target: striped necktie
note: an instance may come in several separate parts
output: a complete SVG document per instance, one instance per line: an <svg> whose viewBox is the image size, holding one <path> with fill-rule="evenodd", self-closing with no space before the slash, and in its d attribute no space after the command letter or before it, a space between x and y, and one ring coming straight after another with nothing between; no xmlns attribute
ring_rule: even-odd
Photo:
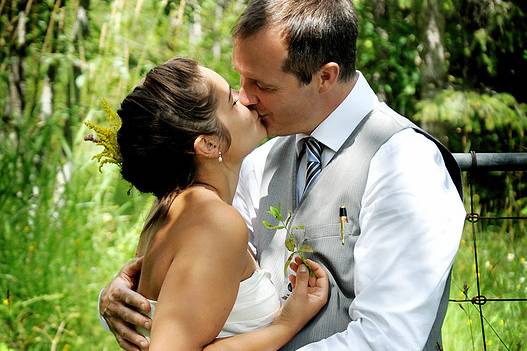
<svg viewBox="0 0 527 351"><path fill-rule="evenodd" d="M322 167L321 158L323 147L324 146L313 137L309 137L305 143L306 148L307 160L306 179L304 189L304 193L311 185L319 175L321 171Z"/></svg>

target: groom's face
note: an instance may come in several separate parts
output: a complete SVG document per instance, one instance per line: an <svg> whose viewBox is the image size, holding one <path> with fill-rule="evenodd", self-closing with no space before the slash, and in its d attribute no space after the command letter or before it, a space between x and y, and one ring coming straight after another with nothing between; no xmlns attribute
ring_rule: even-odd
<svg viewBox="0 0 527 351"><path fill-rule="evenodd" d="M283 63L287 56L287 48L284 44L279 29L265 29L245 39L235 39L233 56L234 68L240 75L240 102L249 107L256 110L269 135L271 136L301 133L309 134L316 126L317 116L317 103L320 99L315 79L308 85L301 84L294 74L284 72L282 68Z"/></svg>

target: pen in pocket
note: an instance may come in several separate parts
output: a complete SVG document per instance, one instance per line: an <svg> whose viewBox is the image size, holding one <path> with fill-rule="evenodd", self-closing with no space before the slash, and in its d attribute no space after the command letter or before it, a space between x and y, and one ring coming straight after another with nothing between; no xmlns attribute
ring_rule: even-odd
<svg viewBox="0 0 527 351"><path fill-rule="evenodd" d="M341 206L339 210L340 231L341 242L343 246L344 244L344 224L347 223L348 223L347 211L345 206Z"/></svg>

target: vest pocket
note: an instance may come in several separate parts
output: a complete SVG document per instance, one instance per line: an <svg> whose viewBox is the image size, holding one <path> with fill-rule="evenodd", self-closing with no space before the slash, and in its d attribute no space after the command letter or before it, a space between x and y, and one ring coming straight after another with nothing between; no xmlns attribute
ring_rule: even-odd
<svg viewBox="0 0 527 351"><path fill-rule="evenodd" d="M325 257L330 261L343 262L341 263L353 261L353 252L355 244L359 236L359 229L352 223L345 223L343 229L343 237L341 234L341 223L335 223L333 224L315 225L305 226L305 235L302 243L311 246L315 256Z"/></svg>
<svg viewBox="0 0 527 351"><path fill-rule="evenodd" d="M340 223L325 224L305 225L304 237L306 245L310 241L317 241L315 240L334 238L340 243L340 239L343 231L344 238L351 237L357 237L360 233L357 226L353 223L344 223L344 225L342 228Z"/></svg>
<svg viewBox="0 0 527 351"><path fill-rule="evenodd" d="M305 235L303 244L309 245L313 250L313 254L307 254L306 257L310 258L323 265L327 271L330 277L330 289L337 291L348 298L354 298L354 292L353 280L354 270L354 247L360 233L357 226L352 223L345 223L343 241L341 235L341 223L332 223L334 224L313 225L305 226Z"/></svg>

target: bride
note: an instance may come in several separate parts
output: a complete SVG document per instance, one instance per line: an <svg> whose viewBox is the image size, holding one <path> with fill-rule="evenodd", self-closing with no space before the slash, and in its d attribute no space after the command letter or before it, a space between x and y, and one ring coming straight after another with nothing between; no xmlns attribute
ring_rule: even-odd
<svg viewBox="0 0 527 351"><path fill-rule="evenodd" d="M175 58L151 70L142 82L124 99L118 112L122 125L117 135L123 177L142 192L155 194L156 199L141 234L136 256L144 256L137 291L149 300L148 314L153 320L151 330L139 329L140 333L150 338L150 350L276 350L288 342L326 304L328 293L327 275L317 263L308 261L316 276L311 278L299 259L290 266L297 274L289 277L295 285L293 291L283 307L267 272L259 268L248 247L248 236L244 220L231 205L237 184L241 162L266 136L266 131L255 112L240 104L229 85L221 76L189 59ZM131 345L125 339L119 339L122 348ZM112 318L104 312L111 301L107 301L102 316Z"/></svg>

